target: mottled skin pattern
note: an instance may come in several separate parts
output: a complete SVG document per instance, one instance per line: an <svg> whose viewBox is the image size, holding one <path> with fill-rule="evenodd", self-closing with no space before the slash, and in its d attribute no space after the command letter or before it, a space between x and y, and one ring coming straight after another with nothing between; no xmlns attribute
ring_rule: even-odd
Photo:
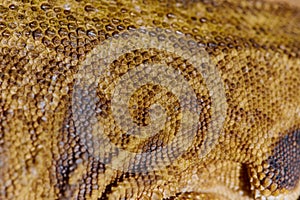
<svg viewBox="0 0 300 200"><path fill-rule="evenodd" d="M3 0L0 7L0 199L206 199L237 199L272 198L298 199L300 192L300 141L300 13L299 8L290 7L285 4L266 3L259 1L218 0L188 1L90 1L86 0L68 1L37 1L33 0L11 1ZM164 169L146 173L126 173L109 168L90 155L75 131L71 106L74 75L89 52L106 39L128 30L133 30L142 26L166 28L181 32L197 41L199 46L205 48L220 73L225 89L228 108L225 123L216 146L203 159L196 156L201 147L202 135L206 134L205 124L210 120L209 109L201 115L200 121L203 125L191 148L172 164ZM201 106L205 108L211 103L207 92L204 88ZM164 59L164 56L152 55L154 60ZM140 61L128 60L134 64ZM179 60L176 65L185 62Z"/></svg>

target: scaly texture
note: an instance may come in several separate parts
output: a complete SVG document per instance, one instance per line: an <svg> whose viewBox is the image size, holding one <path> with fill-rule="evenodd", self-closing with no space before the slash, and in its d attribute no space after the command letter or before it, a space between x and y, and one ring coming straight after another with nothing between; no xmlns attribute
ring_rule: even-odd
<svg viewBox="0 0 300 200"><path fill-rule="evenodd" d="M0 112L0 199L228 199L279 198L298 199L300 192L300 10L283 4L269 3L258 1L219 0L187 1L91 1L86 0L66 1L56 0L42 1L35 0L9 1L3 0L0 6L0 87L1 95ZM93 115L85 112L81 115L75 114L78 108L74 106L76 78L81 69L86 70L89 66L98 67L97 53L109 51L102 42L117 40L124 33L132 33L142 27L169 30L197 42L197 48L205 49L223 84L225 101L215 102L213 96L220 93L214 86L215 79L209 80L203 72L199 74L192 63L180 56L185 50L171 52L153 47L136 49L114 59L96 83L96 107L86 107L103 126L111 143L130 152L154 152L177 138L180 125L181 113L185 106L181 105L175 94L160 85L146 84L133 93L128 104L130 116L137 126L144 127L152 123L148 109L155 103L162 104L170 118L164 129L148 138L128 135L114 122L110 86L116 87L116 81L142 64L157 64L162 63L171 69L178 69L194 90L201 111L198 117L199 128L188 149L165 167L145 172L141 171L131 172L116 169L109 164L119 151L108 155L105 162L93 152L97 151L97 135L83 128ZM226 105L227 110L220 133L210 132L210 124L214 124L212 115L214 108ZM146 167L159 159L168 160L158 154L138 162L140 167ZM174 148L185 146L180 141L184 139L178 136ZM82 92L83 97L93 92L88 89ZM199 152L203 152L211 148L203 157L199 156ZM177 152L170 150L168 154L170 158ZM121 109L119 118L126 117ZM111 150L100 142L98 146ZM138 39L137 46L146 42ZM95 100L87 99L89 103ZM212 139L206 143L206 138Z"/></svg>

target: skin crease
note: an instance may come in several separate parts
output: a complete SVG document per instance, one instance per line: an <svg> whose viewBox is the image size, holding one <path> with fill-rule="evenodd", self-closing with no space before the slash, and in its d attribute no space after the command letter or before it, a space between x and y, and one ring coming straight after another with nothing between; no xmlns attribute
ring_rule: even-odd
<svg viewBox="0 0 300 200"><path fill-rule="evenodd" d="M266 3L261 1L216 0L212 1L111 1L59 1L30 1L18 2L4 1L0 3L0 173L0 199L216 199L297 199L300 194L299 162L300 148L300 98L299 94L300 82L300 1L288 1L270 0ZM201 74L193 75L192 64L173 53L163 51L142 49L117 58L110 66L110 73L116 76L121 75L125 63L126 71L145 61L155 65L170 57L169 66L180 70L193 86L202 109L199 119L201 126L190 148L170 165L162 169L145 173L128 173L107 167L89 153L89 149L83 144L91 139L78 137L78 121L72 109L75 75L86 60L92 57L94 49L107 50L102 43L113 36L142 26L178 30L204 48L219 73L224 87L227 106L226 116L221 135L217 139L217 143L208 154L203 157L198 156L203 147L204 137L209 135L208 126L214 106L211 94L219 92L216 90L208 91L206 82ZM174 135L165 133L147 140L123 137L122 132L115 128L111 133L113 142L132 151L144 150L155 145L166 144ZM173 105L177 105L176 97L159 87L150 86L136 92L130 106L136 104L144 109L146 99L154 103L153 97L147 95L157 91L163 97L157 100L166 106L166 110L170 113ZM108 109L111 105L110 96L105 94L99 86L98 96L102 112L97 116L100 121L111 114ZM132 108L132 117L139 123L144 123L148 118L142 114L144 121L138 120L141 115ZM104 77L104 81L98 84L104 87L106 83L114 84L110 77ZM178 120L175 115L173 125ZM82 116L87 122L88 116ZM107 125L112 121L106 120ZM171 130L176 129L172 124Z"/></svg>

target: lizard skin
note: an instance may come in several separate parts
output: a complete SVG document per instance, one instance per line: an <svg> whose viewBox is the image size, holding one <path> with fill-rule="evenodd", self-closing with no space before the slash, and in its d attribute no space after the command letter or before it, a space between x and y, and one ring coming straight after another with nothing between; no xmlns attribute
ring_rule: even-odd
<svg viewBox="0 0 300 200"><path fill-rule="evenodd" d="M298 199L300 192L300 141L300 77L300 21L299 8L293 7L283 4L258 1L159 1L155 2L149 1L37 1L22 0L24 1L2 1L0 8L0 78L1 87L0 118L0 199L256 199ZM224 86L227 108L226 115L221 134L211 151L203 157L195 156L204 148L202 144L210 119L212 100L207 88L200 86L206 84L201 75L195 85L200 88L198 98L203 109L199 118L201 125L191 147L181 156L165 168L145 173L131 173L113 169L106 165L90 154L78 132L72 110L72 94L74 90L75 75L93 50L106 40L126 31L133 31L143 26L168 29L180 32L196 41L198 45L205 49L220 75ZM120 69L121 63L137 65L145 61L152 63L161 62L169 53L152 50L137 51L127 56L118 58L111 70ZM108 113L99 113L104 116L109 113L110 101L99 94L101 100L100 107ZM170 61L175 66L189 66L186 60L180 58ZM159 140L152 137L153 141L142 143L141 147L146 148L148 143L153 144ZM164 135L159 143L168 143L168 133ZM130 147L135 142L125 141L122 145ZM182 67L182 70L190 80L187 67ZM146 99L147 93L135 97L139 99ZM152 91L154 87L149 87L147 91ZM144 56L147 52L150 56Z"/></svg>

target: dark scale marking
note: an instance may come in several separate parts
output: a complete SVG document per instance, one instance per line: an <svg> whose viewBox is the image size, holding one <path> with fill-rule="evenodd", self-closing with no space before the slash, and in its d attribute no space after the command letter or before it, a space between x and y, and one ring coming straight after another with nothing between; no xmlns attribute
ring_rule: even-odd
<svg viewBox="0 0 300 200"><path fill-rule="evenodd" d="M125 173L123 174L119 177L115 178L110 184L106 185L105 189L100 198L97 199L100 200L104 200L109 199L108 196L108 195L112 193L112 191L113 187L117 187L118 185L119 184L125 180L126 179L130 177L132 175L129 173Z"/></svg>
<svg viewBox="0 0 300 200"><path fill-rule="evenodd" d="M269 157L267 161L270 166L266 171L266 175L271 178L272 181L278 185L278 188L291 190L295 188L300 178L300 129L285 136L277 142L275 148L273 149L272 156Z"/></svg>

